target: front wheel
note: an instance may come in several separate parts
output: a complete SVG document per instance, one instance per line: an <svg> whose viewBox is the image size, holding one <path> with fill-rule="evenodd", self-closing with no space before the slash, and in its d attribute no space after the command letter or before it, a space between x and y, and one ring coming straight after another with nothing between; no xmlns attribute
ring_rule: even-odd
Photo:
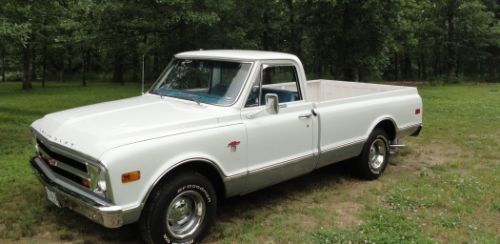
<svg viewBox="0 0 500 244"><path fill-rule="evenodd" d="M204 176L195 172L184 172L165 182L154 190L143 211L140 222L140 227L144 240L149 243L198 243L207 234L215 219L216 209L216 196L214 188L208 179Z"/></svg>
<svg viewBox="0 0 500 244"><path fill-rule="evenodd" d="M373 180L378 178L382 174L386 167L389 159L389 142L387 134L383 129L376 128L370 135L364 146L361 155L358 156L357 161L357 169L358 173L361 177L369 180Z"/></svg>

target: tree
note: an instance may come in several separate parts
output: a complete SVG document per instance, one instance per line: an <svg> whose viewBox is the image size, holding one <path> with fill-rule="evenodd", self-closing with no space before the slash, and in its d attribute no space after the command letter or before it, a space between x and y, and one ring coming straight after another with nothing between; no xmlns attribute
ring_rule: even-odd
<svg viewBox="0 0 500 244"><path fill-rule="evenodd" d="M5 63L9 62L9 71L23 72L23 88L30 89L32 80L41 77L43 87L46 79L58 77L61 82L77 76L86 85L90 74L101 74L119 84L124 84L126 80L137 81L142 57L147 64L146 78L149 80L158 75L163 67L175 53L188 50L232 48L239 49L254 49L290 52L299 56L310 73L348 80L401 79L443 79L451 82L463 78L499 80L500 54L500 8L497 0L391 0L387 1L367 0L277 0L272 1L192 0L119 1L77 0L57 1L26 0L22 1L4 0L0 6L0 61L1 73L5 74Z"/></svg>

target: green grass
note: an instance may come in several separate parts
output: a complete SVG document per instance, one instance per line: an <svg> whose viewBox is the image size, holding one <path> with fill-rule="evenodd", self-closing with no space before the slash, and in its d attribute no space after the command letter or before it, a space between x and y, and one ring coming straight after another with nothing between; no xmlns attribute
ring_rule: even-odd
<svg viewBox="0 0 500 244"><path fill-rule="evenodd" d="M0 234L0 238L15 239L36 234L39 224L46 218L48 206L43 198L42 189L28 166L28 161L34 154L34 145L28 129L31 123L45 114L56 111L98 102L133 96L140 94L140 87L136 84L124 86L119 86L111 84L92 84L87 87L82 87L78 84L70 83L49 83L45 89L37 86L31 91L22 91L20 83L0 83L0 186Z"/></svg>
<svg viewBox="0 0 500 244"><path fill-rule="evenodd" d="M424 100L424 129L420 137L403 140L409 146L391 159L391 164L383 176L377 181L362 181L351 176L347 162L331 166L305 176L241 197L229 199L220 206L217 224L206 240L224 243L288 242L297 243L345 243L349 242L388 243L412 242L417 243L444 242L500 243L500 128L500 84L463 85L425 86L418 89ZM57 209L45 201L42 187L36 180L27 163L34 151L28 128L31 122L47 113L77 106L138 95L139 85L130 84L123 87L110 84L92 84L88 87L81 87L77 84L48 83L48 87L44 89L37 87L31 91L21 91L19 83L0 83L0 240L12 240L56 242L68 241L80 243L105 242L139 242L140 236L135 225L113 230L103 228L70 211Z"/></svg>

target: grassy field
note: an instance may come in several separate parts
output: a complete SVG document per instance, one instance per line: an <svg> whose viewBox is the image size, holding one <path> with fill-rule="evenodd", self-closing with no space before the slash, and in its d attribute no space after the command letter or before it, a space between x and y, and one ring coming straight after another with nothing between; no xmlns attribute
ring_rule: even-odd
<svg viewBox="0 0 500 244"><path fill-rule="evenodd" d="M408 147L391 159L391 164L383 176L377 181L362 181L350 175L347 161L246 196L229 199L221 205L218 215L218 223L206 241L225 243L280 243L284 242L303 243L375 242L380 243L414 242L418 243L461 242L500 243L500 84L477 85L425 86L419 89L424 101L424 129L420 137L404 139ZM116 86L111 84L92 84L88 87L81 87L77 84L48 83L48 87L43 89L38 87L31 91L21 91L19 83L0 83L0 242L72 242L76 243L113 242L140 242L140 237L135 224L112 230L106 229L70 211L57 209L45 201L42 188L33 175L28 165L29 158L35 153L27 127L31 122L49 112L109 100L138 95L139 85Z"/></svg>

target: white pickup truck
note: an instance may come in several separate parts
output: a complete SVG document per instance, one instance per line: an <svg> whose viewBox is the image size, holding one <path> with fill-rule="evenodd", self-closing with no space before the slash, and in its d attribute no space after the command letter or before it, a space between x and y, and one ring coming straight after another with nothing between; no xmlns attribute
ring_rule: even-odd
<svg viewBox="0 0 500 244"><path fill-rule="evenodd" d="M45 187L47 198L57 206L69 208L109 228L114 228L137 221L146 242L189 243L200 241L214 223L217 202L227 197L245 194L312 171L327 165L353 157L359 174L366 179L374 179L381 175L387 165L390 149L398 146L398 140L406 135L418 136L422 121L422 102L416 88L329 80L307 80L300 60L294 55L275 52L232 50L211 50L179 53L173 59L150 90L141 96L82 107L49 114L33 123L30 128L36 140L37 156L31 160L31 165Z"/></svg>

